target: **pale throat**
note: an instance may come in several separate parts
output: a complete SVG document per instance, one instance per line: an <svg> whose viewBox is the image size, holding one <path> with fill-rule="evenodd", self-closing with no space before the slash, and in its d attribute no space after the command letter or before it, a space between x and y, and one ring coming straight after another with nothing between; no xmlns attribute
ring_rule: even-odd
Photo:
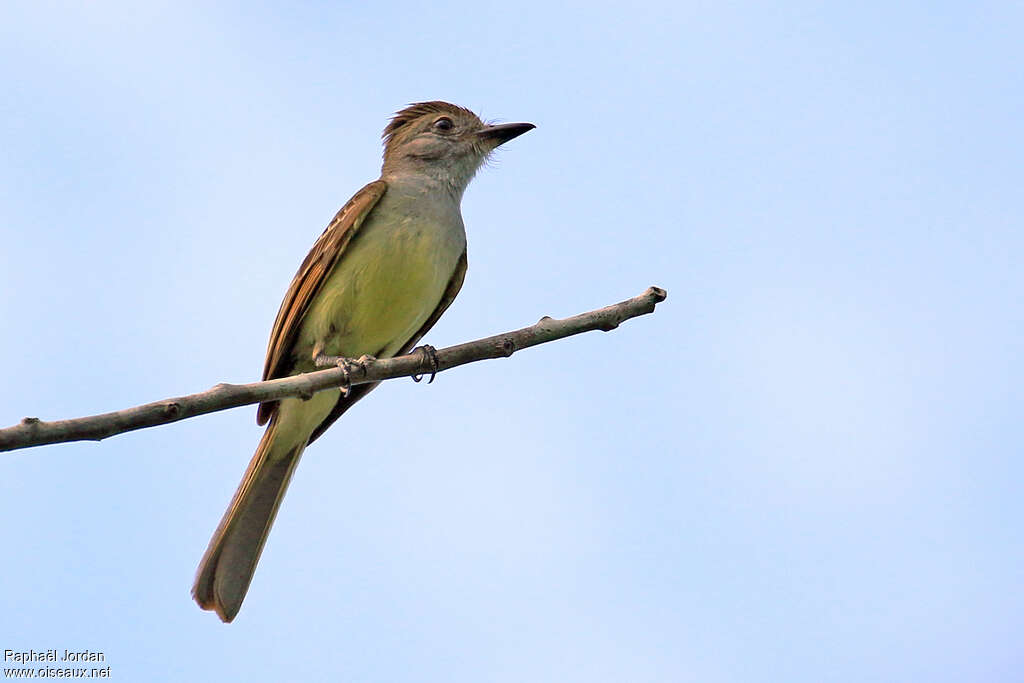
<svg viewBox="0 0 1024 683"><path fill-rule="evenodd" d="M389 188L440 198L441 194L446 194L457 203L461 202L465 190L484 160L480 158L466 156L455 158L421 160L407 157L396 160L387 159L382 169L382 179L388 182Z"/></svg>

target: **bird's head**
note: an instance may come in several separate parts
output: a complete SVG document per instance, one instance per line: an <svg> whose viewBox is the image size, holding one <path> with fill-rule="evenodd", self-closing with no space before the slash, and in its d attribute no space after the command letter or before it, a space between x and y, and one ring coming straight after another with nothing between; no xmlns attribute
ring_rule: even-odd
<svg viewBox="0 0 1024 683"><path fill-rule="evenodd" d="M534 128L530 123L485 124L473 111L445 102L433 101L413 104L396 113L384 131L384 153L383 176L411 175L424 175L449 185L460 196L477 170L491 152L502 144Z"/></svg>

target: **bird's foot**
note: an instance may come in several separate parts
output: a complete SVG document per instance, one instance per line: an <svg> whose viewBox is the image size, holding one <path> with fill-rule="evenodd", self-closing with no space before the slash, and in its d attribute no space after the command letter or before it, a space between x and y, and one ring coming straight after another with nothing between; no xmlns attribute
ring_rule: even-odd
<svg viewBox="0 0 1024 683"><path fill-rule="evenodd" d="M412 353L419 352L429 364L431 368L430 379L429 377L428 384L433 382L439 369L439 363L436 350L433 346L427 345L422 345L413 349ZM424 378L422 374L412 376L413 382L420 382Z"/></svg>
<svg viewBox="0 0 1024 683"><path fill-rule="evenodd" d="M339 368L342 372L344 380L340 387L343 396L347 397L351 389L351 373L355 370L359 370L365 373L368 363L372 362L377 359L369 355L364 355L357 359L353 359L342 356L331 356L321 353L314 354L314 364L318 367L327 367L334 366Z"/></svg>

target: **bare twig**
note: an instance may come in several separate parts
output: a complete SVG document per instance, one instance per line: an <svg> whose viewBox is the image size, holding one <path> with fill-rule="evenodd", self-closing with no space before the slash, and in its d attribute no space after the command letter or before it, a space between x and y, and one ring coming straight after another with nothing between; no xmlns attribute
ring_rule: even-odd
<svg viewBox="0 0 1024 683"><path fill-rule="evenodd" d="M666 291L653 286L639 296L616 304L561 320L544 317L533 326L438 350L433 359L430 354L417 352L393 358L368 361L289 377L241 385L219 384L207 391L93 416L48 422L32 417L26 418L19 424L0 430L0 452L48 444L85 440L100 440L120 433L173 422L203 414L286 397L311 397L314 393L329 388L375 382L387 379L440 372L469 362L510 356L517 350L592 330L610 331L628 319L653 312L657 304L666 298Z"/></svg>

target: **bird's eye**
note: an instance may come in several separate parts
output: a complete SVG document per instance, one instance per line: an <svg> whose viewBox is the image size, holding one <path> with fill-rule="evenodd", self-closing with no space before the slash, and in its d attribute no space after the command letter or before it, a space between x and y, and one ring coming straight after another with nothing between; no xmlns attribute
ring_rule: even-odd
<svg viewBox="0 0 1024 683"><path fill-rule="evenodd" d="M451 119L447 117L440 117L434 122L433 127L437 130L445 132L452 130L454 125Z"/></svg>

